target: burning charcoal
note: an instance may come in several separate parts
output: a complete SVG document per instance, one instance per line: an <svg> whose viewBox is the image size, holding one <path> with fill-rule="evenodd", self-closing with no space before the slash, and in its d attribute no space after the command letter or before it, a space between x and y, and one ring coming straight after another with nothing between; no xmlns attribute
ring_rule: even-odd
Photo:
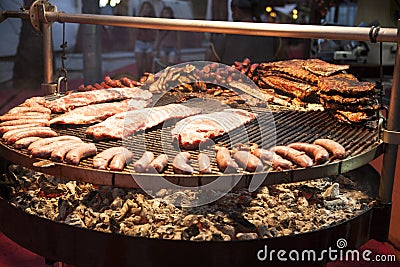
<svg viewBox="0 0 400 267"><path fill-rule="evenodd" d="M58 208L59 214L56 220L58 221L62 221L65 220L66 216L67 216L73 211L73 207L71 203L68 201L63 199L59 199L58 204Z"/></svg>
<svg viewBox="0 0 400 267"><path fill-rule="evenodd" d="M124 204L123 200L119 197L116 197L112 203L111 202L110 208L114 210L116 210L121 209L123 204Z"/></svg>
<svg viewBox="0 0 400 267"><path fill-rule="evenodd" d="M306 198L304 197L299 197L297 201L297 203L298 205L303 207L307 207L309 204Z"/></svg>
<svg viewBox="0 0 400 267"><path fill-rule="evenodd" d="M238 233L236 236L237 239L240 240L251 240L259 238L257 237L259 236L255 233Z"/></svg>
<svg viewBox="0 0 400 267"><path fill-rule="evenodd" d="M64 222L67 224L72 225L70 226L75 226L83 228L85 227L85 225L81 219L79 215L72 213L66 217L66 218Z"/></svg>
<svg viewBox="0 0 400 267"><path fill-rule="evenodd" d="M200 234L200 232L197 226L197 225L194 224L190 226L183 231L182 236L183 240L191 240L191 238Z"/></svg>
<svg viewBox="0 0 400 267"><path fill-rule="evenodd" d="M325 199L334 199L338 197L339 195L339 184L337 183L335 183L328 187L325 192L322 193L322 197Z"/></svg>

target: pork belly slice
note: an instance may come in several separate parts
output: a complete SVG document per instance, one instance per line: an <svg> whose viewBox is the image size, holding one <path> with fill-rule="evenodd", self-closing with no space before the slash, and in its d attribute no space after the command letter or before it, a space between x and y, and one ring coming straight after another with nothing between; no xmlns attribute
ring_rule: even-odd
<svg viewBox="0 0 400 267"><path fill-rule="evenodd" d="M187 149L196 149L200 144L209 142L211 139L229 132L251 121L256 118L256 114L240 109L225 109L224 111L207 114L203 114L189 117L178 122L172 130L171 133L174 140L179 142L180 147Z"/></svg>
<svg viewBox="0 0 400 267"><path fill-rule="evenodd" d="M91 135L97 139L111 138L112 139L120 139L134 134L138 131L147 129L155 126L167 120L175 118L183 118L197 114L201 112L201 109L188 107L181 104L170 104L170 105L148 108L120 113L113 116L98 124L88 127L85 134Z"/></svg>
<svg viewBox="0 0 400 267"><path fill-rule="evenodd" d="M379 105L377 101L371 100L362 104L358 104L351 105L325 101L321 99L321 103L323 104L324 108L334 110L340 110L356 112L361 111L372 111L377 110L379 109Z"/></svg>
<svg viewBox="0 0 400 267"><path fill-rule="evenodd" d="M361 82L351 76L353 75L335 75L337 76L326 77L320 78L319 84L318 84L321 91L322 92L329 95L334 95L336 94L355 97L360 96L364 96L369 95L375 93L375 87L374 83L368 82Z"/></svg>
<svg viewBox="0 0 400 267"><path fill-rule="evenodd" d="M334 117L340 121L342 122L349 123L363 123L371 120L375 118L375 112L373 111L364 111L354 112L350 111L336 110L334 113Z"/></svg>
<svg viewBox="0 0 400 267"><path fill-rule="evenodd" d="M353 97L347 97L339 95L328 95L321 93L320 96L321 99L325 102L341 104L348 105L362 105L367 104L373 100L373 96Z"/></svg>
<svg viewBox="0 0 400 267"><path fill-rule="evenodd" d="M350 65L338 65L329 63L319 59L309 59L304 61L303 68L317 75L325 76L329 76L335 73L349 69Z"/></svg>
<svg viewBox="0 0 400 267"><path fill-rule="evenodd" d="M298 98L302 100L306 100L316 95L318 91L317 87L306 83L302 83L284 78L279 76L267 76L260 79L273 88L277 89L285 93Z"/></svg>
<svg viewBox="0 0 400 267"><path fill-rule="evenodd" d="M145 108L149 104L149 100L135 99L125 100L117 102L94 104L82 107L79 107L63 114L51 120L50 119L50 124L89 124L102 121L118 113L124 112L128 110L133 110Z"/></svg>
<svg viewBox="0 0 400 267"><path fill-rule="evenodd" d="M319 80L317 75L314 74L303 68L303 66L305 62L305 60L295 59L290 60L280 61L264 63L260 64L260 68L263 70L268 71L273 71L287 74L293 77L301 80L308 83L317 84Z"/></svg>
<svg viewBox="0 0 400 267"><path fill-rule="evenodd" d="M152 98L152 93L138 88L111 88L109 89L104 89L92 91L83 92L79 92L73 93L47 103L47 107L53 111L51 112L59 113L68 111L78 107L85 106L92 104L101 103L119 100L130 99L139 99L148 100Z"/></svg>

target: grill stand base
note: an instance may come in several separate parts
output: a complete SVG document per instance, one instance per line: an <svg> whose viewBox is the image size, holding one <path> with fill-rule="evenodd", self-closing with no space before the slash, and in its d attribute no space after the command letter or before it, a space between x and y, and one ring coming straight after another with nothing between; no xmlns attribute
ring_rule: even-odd
<svg viewBox="0 0 400 267"><path fill-rule="evenodd" d="M390 203L384 203L378 202L374 208L372 213L371 226L371 239L374 239L378 241L384 242L388 241L389 231L390 222L391 216L392 204Z"/></svg>

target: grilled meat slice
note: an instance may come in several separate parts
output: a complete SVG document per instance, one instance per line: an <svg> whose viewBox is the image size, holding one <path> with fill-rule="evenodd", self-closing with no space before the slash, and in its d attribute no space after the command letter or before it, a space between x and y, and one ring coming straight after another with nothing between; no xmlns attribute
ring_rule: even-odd
<svg viewBox="0 0 400 267"><path fill-rule="evenodd" d="M367 104L372 100L372 96L354 97L347 97L339 95L328 95L321 93L320 95L320 99L321 99L325 102L332 103L336 103L346 105L362 105Z"/></svg>
<svg viewBox="0 0 400 267"><path fill-rule="evenodd" d="M226 109L220 112L215 112L208 114L203 114L189 117L178 122L171 132L173 139L178 141L180 146L187 149L193 149L199 147L199 145L208 143L213 138L220 136L241 126L251 121L256 118L255 114L244 110L236 109Z"/></svg>
<svg viewBox="0 0 400 267"><path fill-rule="evenodd" d="M327 77L320 78L319 87L322 92L328 95L333 95L337 94L344 95L348 95L353 97L358 96L363 96L371 94L375 92L375 85L370 82L361 82L354 79L350 76L338 75L337 76Z"/></svg>
<svg viewBox="0 0 400 267"><path fill-rule="evenodd" d="M376 110L379 108L379 104L375 101L371 100L362 104L356 105L358 104L352 105L344 104L326 101L322 99L320 99L322 104L323 104L324 108L334 110L343 110L356 112L361 111L372 110Z"/></svg>
<svg viewBox="0 0 400 267"><path fill-rule="evenodd" d="M67 112L51 120L50 119L50 124L88 124L96 122L100 122L118 113L124 112L128 110L132 110L141 109L147 107L149 100L140 100L133 99L131 100L125 100L118 102L106 103L94 104L82 107L77 108Z"/></svg>
<svg viewBox="0 0 400 267"><path fill-rule="evenodd" d="M350 65L338 65L329 63L319 59L309 59L304 62L303 67L305 69L317 75L326 76L324 77L329 76L337 72L342 71L349 69Z"/></svg>
<svg viewBox="0 0 400 267"><path fill-rule="evenodd" d="M101 103L119 100L130 99L140 99L147 100L151 99L152 95L150 92L137 88L111 88L107 89L102 89L93 91L81 92L72 93L58 99L48 102L47 105L52 111L57 113L64 112L71 110L77 107L86 106L92 104Z"/></svg>
<svg viewBox="0 0 400 267"><path fill-rule="evenodd" d="M375 112L373 111L366 111L354 112L350 111L336 110L334 114L335 118L342 122L349 123L363 123L371 120L375 118Z"/></svg>
<svg viewBox="0 0 400 267"><path fill-rule="evenodd" d="M305 60L293 59L291 60L280 61L274 62L264 63L260 64L260 69L265 70L272 71L276 71L282 73L284 73L290 75L290 76L313 84L317 84L319 80L317 75L314 74L303 68L303 67Z"/></svg>
<svg viewBox="0 0 400 267"><path fill-rule="evenodd" d="M311 99L315 97L318 91L318 87L305 83L301 83L287 79L277 76L267 76L265 77L260 77L262 78L260 79L273 88L277 89L285 93L298 98L302 100L307 100Z"/></svg>
<svg viewBox="0 0 400 267"><path fill-rule="evenodd" d="M169 104L169 105L130 111L117 114L100 123L91 126L87 128L86 133L97 139L109 138L120 139L134 134L135 132L153 127L167 120L174 118L183 118L200 113L201 110L197 108L192 108L179 104Z"/></svg>

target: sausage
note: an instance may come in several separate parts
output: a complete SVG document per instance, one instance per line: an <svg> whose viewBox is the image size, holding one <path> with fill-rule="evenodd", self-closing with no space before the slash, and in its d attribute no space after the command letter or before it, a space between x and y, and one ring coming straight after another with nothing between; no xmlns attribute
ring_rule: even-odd
<svg viewBox="0 0 400 267"><path fill-rule="evenodd" d="M36 124L42 126L49 126L49 120L43 119L19 119L17 120L13 120L5 121L0 123L0 127L10 126L14 126L28 124Z"/></svg>
<svg viewBox="0 0 400 267"><path fill-rule="evenodd" d="M136 172L145 172L145 171L147 167L154 159L154 154L151 152L146 151L143 155L139 160L135 162L133 166Z"/></svg>
<svg viewBox="0 0 400 267"><path fill-rule="evenodd" d="M260 159L248 151L242 151L238 151L237 152L233 154L233 157L238 164L243 168L250 172L261 171L263 170L263 165Z"/></svg>
<svg viewBox="0 0 400 267"><path fill-rule="evenodd" d="M167 155L166 154L162 154L157 157L147 166L146 171L156 173L154 172L161 173L162 173L166 166L167 166L169 159Z"/></svg>
<svg viewBox="0 0 400 267"><path fill-rule="evenodd" d="M82 142L76 141L66 146L59 146L57 147L51 152L50 157L51 160L57 162L63 162L64 159L67 153L71 150L76 148L82 144Z"/></svg>
<svg viewBox="0 0 400 267"><path fill-rule="evenodd" d="M13 130L7 131L7 132L3 134L2 138L7 141L9 139L14 135L21 132L27 131L33 129L50 129L49 127L31 126L30 127L18 128Z"/></svg>
<svg viewBox="0 0 400 267"><path fill-rule="evenodd" d="M124 86L130 87L131 88L135 87L130 79L126 77L122 77L120 80Z"/></svg>
<svg viewBox="0 0 400 267"><path fill-rule="evenodd" d="M9 143L15 143L16 141L26 137L34 136L41 137L53 137L58 136L58 133L53 130L50 128L45 128L37 127L25 131L19 132L15 134L6 141Z"/></svg>
<svg viewBox="0 0 400 267"><path fill-rule="evenodd" d="M27 147L32 143L41 139L43 139L40 137L25 137L27 138L23 138L19 140L14 143L14 147L19 148L25 148Z"/></svg>
<svg viewBox="0 0 400 267"><path fill-rule="evenodd" d="M333 154L334 158L341 159L345 158L346 157L346 153L345 149L342 145L337 142L330 139L318 139L314 141L314 144L319 145L323 147Z"/></svg>
<svg viewBox="0 0 400 267"><path fill-rule="evenodd" d="M14 130L25 129L33 127L42 127L40 126L42 125L33 123L31 124L26 124L10 126L1 126L0 129L0 134L3 134L10 131Z"/></svg>
<svg viewBox="0 0 400 267"><path fill-rule="evenodd" d="M313 162L312 159L305 154L305 153L286 146L277 146L271 149L271 150L284 158L304 168L313 166Z"/></svg>
<svg viewBox="0 0 400 267"><path fill-rule="evenodd" d="M121 171L124 169L125 165L129 163L133 160L134 154L130 151L128 149L124 148L122 152L118 154L114 155L109 165L110 170L115 171Z"/></svg>
<svg viewBox="0 0 400 267"><path fill-rule="evenodd" d="M66 135L67 136L61 136L49 138L45 138L41 140L36 141L32 143L28 146L28 150L29 154L30 152L33 148L43 146L49 144L53 142L59 141L70 140L75 140L80 141L82 140L78 137L74 136L70 136Z"/></svg>
<svg viewBox="0 0 400 267"><path fill-rule="evenodd" d="M94 143L84 143L79 146L71 150L67 153L65 157L65 161L69 164L78 165L81 159L94 155L97 153L97 149Z"/></svg>
<svg viewBox="0 0 400 267"><path fill-rule="evenodd" d="M217 164L219 168L222 172L232 173L237 171L238 167L237 163L232 159L230 153L228 149L224 147L220 147L219 149L218 147L216 154L216 158Z"/></svg>
<svg viewBox="0 0 400 267"><path fill-rule="evenodd" d="M37 112L26 112L28 113L16 114L7 114L0 116L0 121L4 122L5 121L13 120L28 119L44 119L49 120L50 118L50 114L41 113Z"/></svg>
<svg viewBox="0 0 400 267"><path fill-rule="evenodd" d="M67 146L68 147L73 144L78 142L82 144L82 141L68 140L64 141L62 141L54 142L44 146L36 147L30 152L32 157L37 158L46 158L50 157L53 150L59 147L63 147Z"/></svg>
<svg viewBox="0 0 400 267"><path fill-rule="evenodd" d="M256 148L251 150L251 153L263 161L270 162L272 162L273 161L275 156L276 156L276 153L273 152L265 149L260 148Z"/></svg>
<svg viewBox="0 0 400 267"><path fill-rule="evenodd" d="M189 159L190 161L191 156L189 152L181 152L177 154L173 160L172 165L175 174L190 174L194 172L194 171L193 167L188 164Z"/></svg>
<svg viewBox="0 0 400 267"><path fill-rule="evenodd" d="M300 151L304 151L307 155L312 156L314 159L315 164L321 164L329 160L329 154L327 150L323 147L319 145L306 143L302 143L298 142L300 143L293 143L288 145L288 147L290 147Z"/></svg>
<svg viewBox="0 0 400 267"><path fill-rule="evenodd" d="M199 153L198 158L199 172L203 174L211 173L211 166L210 159L207 155L203 153Z"/></svg>
<svg viewBox="0 0 400 267"><path fill-rule="evenodd" d="M259 158L264 162L269 162L267 163L271 164L274 169L281 169L285 170L292 169L293 167L293 163L283 158L277 154L271 151L265 149L259 148L255 148L257 149L251 150L252 154L253 154Z"/></svg>
<svg viewBox="0 0 400 267"><path fill-rule="evenodd" d="M122 147L111 147L113 148L109 148L96 155L93 159L93 164L94 168L101 169L107 169L109 163L116 154L123 153L124 151L124 149L127 150L126 148Z"/></svg>
<svg viewBox="0 0 400 267"><path fill-rule="evenodd" d="M19 114L34 112L49 114L51 114L51 110L48 108L38 105L36 106L26 107L22 106L18 106L11 109L6 113L6 115Z"/></svg>

